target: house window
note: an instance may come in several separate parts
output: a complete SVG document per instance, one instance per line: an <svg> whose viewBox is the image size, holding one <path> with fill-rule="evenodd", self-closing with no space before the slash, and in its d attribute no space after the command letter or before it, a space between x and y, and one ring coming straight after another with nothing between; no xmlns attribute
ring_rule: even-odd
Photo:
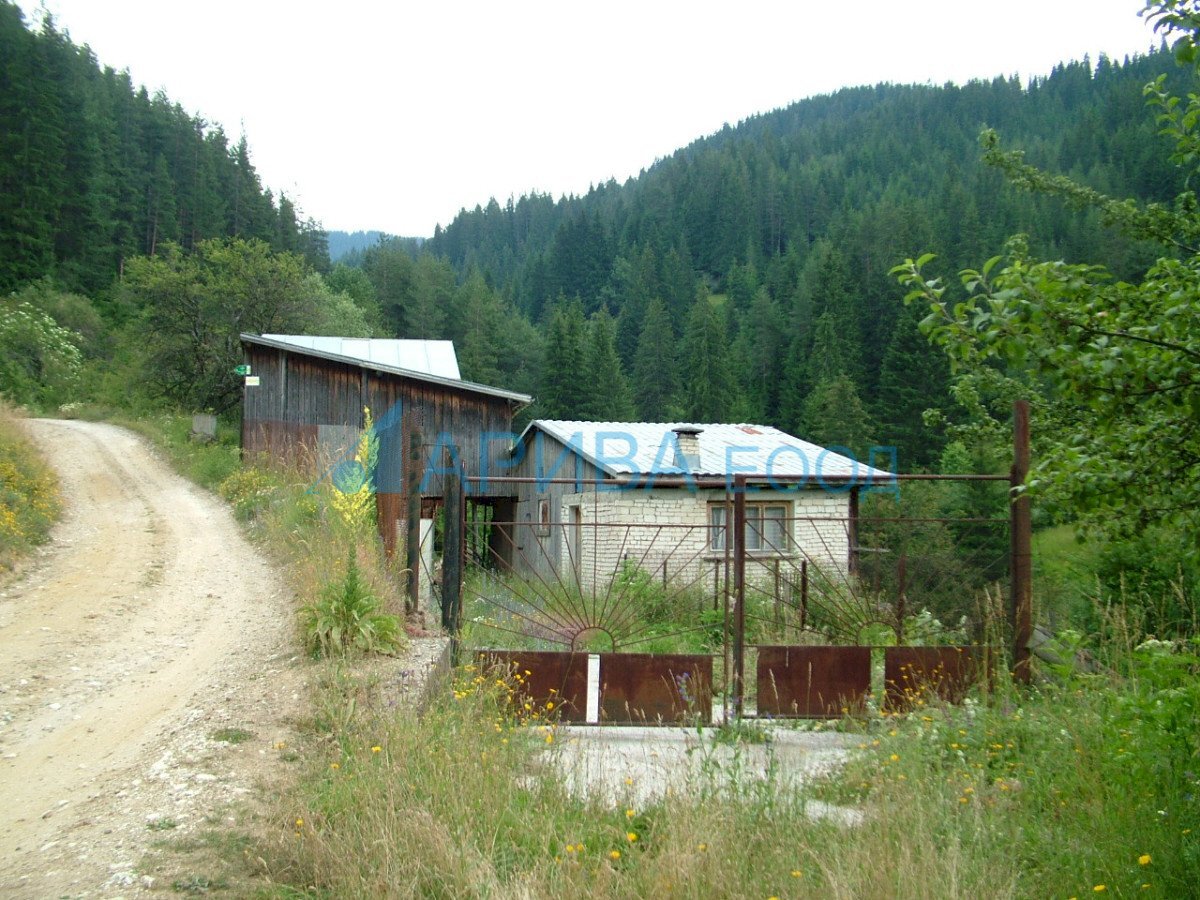
<svg viewBox="0 0 1200 900"><path fill-rule="evenodd" d="M783 554L792 550L789 532L789 505L785 503L747 502L745 506L746 517L745 530L745 545L748 552ZM726 540L728 532L727 517L731 519L733 514L732 508L722 504L709 504L709 546L711 550L723 552L726 548Z"/></svg>

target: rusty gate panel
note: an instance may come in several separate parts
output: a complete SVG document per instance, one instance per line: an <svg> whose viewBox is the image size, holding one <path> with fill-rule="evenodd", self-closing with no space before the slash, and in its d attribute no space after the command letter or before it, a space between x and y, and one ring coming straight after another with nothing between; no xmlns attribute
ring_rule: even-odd
<svg viewBox="0 0 1200 900"><path fill-rule="evenodd" d="M758 651L757 676L757 711L759 716L831 718L861 710L871 682L871 649L864 646L759 646Z"/></svg>
<svg viewBox="0 0 1200 900"><path fill-rule="evenodd" d="M510 650L482 650L476 656L482 667L503 667L520 676L523 694L536 708L543 709L551 702L558 719L565 722L586 722L587 709L588 654L558 651Z"/></svg>
<svg viewBox="0 0 1200 900"><path fill-rule="evenodd" d="M967 691L978 679L981 669L981 648L972 646L948 646L944 647L889 647L885 649L885 704L888 709L907 709L933 697L951 703L961 702Z"/></svg>
<svg viewBox="0 0 1200 900"><path fill-rule="evenodd" d="M607 724L711 724L713 660L710 655L682 654L601 653L600 658L600 722Z"/></svg>

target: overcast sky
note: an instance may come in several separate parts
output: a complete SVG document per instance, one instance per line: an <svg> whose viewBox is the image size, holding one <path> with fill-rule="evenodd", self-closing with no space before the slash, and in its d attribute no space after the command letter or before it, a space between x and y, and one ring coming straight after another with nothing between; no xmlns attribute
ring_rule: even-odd
<svg viewBox="0 0 1200 900"><path fill-rule="evenodd" d="M1000 75L1043 76L1058 62L1106 53L1116 61L1156 44L1152 29L1138 16L1143 0L945 0L734 2L642 0L512 2L238 0L45 0L44 5L77 43L89 43L102 65L129 69L134 80L224 127L233 141L245 130L263 184L293 196L301 210L334 230L380 229L397 235L426 236L465 207L530 192L579 193L612 177L623 180L693 140L750 116L844 86L887 82L939 84ZM20 0L28 19L35 19L39 0Z"/></svg>

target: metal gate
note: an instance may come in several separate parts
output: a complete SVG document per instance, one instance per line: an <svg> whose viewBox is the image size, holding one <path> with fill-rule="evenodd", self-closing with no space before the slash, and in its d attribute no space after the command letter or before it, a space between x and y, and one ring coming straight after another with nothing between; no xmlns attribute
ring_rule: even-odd
<svg viewBox="0 0 1200 900"><path fill-rule="evenodd" d="M1015 677L1027 678L1031 613L1028 498L1008 502L1008 490L1023 483L1028 465L1027 434L1017 405L1016 462L1010 475L890 475L889 486L923 484L913 491L998 491L1008 514L992 516L899 514L869 497L878 484L773 482L769 501L762 500L753 476L741 475L713 485L658 477L652 485L610 480L447 477L443 525L427 535L440 543L441 571L422 575L439 595L443 623L462 653L514 669L532 702L553 704L565 721L603 723L705 723L732 717L833 717L855 713L872 699L896 710L931 700L959 700L969 685L989 675L1006 630ZM931 621L961 613L960 628L939 627L940 646L927 646ZM426 549L408 554L410 564L425 570L435 556ZM810 502L815 487L839 498L823 505Z"/></svg>

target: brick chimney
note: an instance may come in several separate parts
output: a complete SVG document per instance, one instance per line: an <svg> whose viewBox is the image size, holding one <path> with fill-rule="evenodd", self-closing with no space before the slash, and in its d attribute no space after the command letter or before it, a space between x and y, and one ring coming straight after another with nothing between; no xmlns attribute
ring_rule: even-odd
<svg viewBox="0 0 1200 900"><path fill-rule="evenodd" d="M675 461L676 467L688 472L697 472L700 467L700 453L699 436L702 432L701 428L688 425L684 425L673 429L678 450Z"/></svg>

